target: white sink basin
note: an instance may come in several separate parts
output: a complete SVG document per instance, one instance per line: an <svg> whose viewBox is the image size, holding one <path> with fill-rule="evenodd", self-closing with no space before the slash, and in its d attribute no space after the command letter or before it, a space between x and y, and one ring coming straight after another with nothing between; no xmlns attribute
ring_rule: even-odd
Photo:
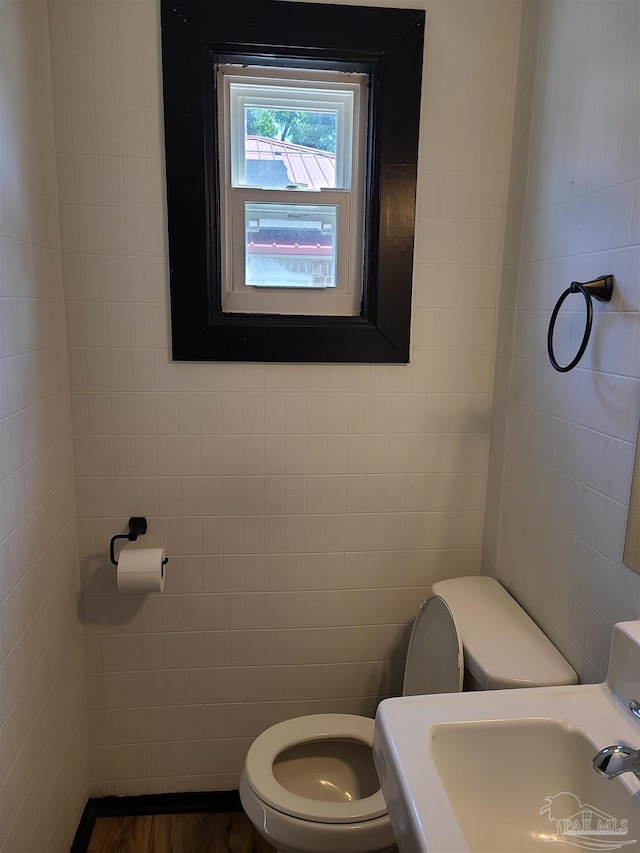
<svg viewBox="0 0 640 853"><path fill-rule="evenodd" d="M585 821L574 818L587 808L599 816L589 824L597 841L597 830L604 818L610 831L616 828L615 818L627 819L627 825L618 820L620 835L611 836L611 840L623 841L640 840L640 805L623 785L605 779L591 770L591 761L598 749L582 734L556 721L539 719L514 720L450 723L435 725L432 730L431 750L435 764L458 822L471 850L486 851L530 851L543 844L545 850L566 849L566 841L553 839L578 829L587 837Z"/></svg>
<svg viewBox="0 0 640 853"><path fill-rule="evenodd" d="M379 706L374 739L374 757L401 853L476 851L515 853L578 849L601 850L640 850L640 780L630 772L608 781L593 770L591 760L602 747L621 742L640 749L640 723L627 708L629 698L640 698L640 622L616 626L611 669L605 684L411 697L387 700Z"/></svg>

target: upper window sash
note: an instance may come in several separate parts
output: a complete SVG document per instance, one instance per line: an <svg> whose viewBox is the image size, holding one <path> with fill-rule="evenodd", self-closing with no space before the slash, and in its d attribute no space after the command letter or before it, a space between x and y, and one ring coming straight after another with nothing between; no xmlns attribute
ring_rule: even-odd
<svg viewBox="0 0 640 853"><path fill-rule="evenodd" d="M333 189L352 189L353 175L363 168L359 140L365 137L368 75L354 72L340 72L329 70L317 72L301 69L243 67L230 64L219 64L217 70L220 99L219 108L223 118L225 141L228 146L227 153L231 165L228 179L231 187L247 186L245 175L245 109L252 107L324 112L333 112L336 116L335 181Z"/></svg>

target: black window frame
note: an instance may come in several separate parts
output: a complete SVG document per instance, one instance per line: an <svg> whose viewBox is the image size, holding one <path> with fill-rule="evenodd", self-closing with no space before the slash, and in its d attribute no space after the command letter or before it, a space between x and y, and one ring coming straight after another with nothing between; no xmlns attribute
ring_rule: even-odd
<svg viewBox="0 0 640 853"><path fill-rule="evenodd" d="M411 297L419 123L425 12L419 10L260 0L238 0L223 6L210 0L161 0L163 83L169 245L172 352L174 361L215 361L405 363L409 361ZM358 317L341 317L231 313L222 311L220 280L220 201L218 178L217 102L215 64L231 60L239 63L363 71L370 77L367 139L365 217L362 311Z"/></svg>

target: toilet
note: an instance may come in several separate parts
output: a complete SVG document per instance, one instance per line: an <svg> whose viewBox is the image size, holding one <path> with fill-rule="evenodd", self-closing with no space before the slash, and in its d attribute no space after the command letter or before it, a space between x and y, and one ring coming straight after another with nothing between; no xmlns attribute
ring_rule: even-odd
<svg viewBox="0 0 640 853"><path fill-rule="evenodd" d="M284 721L266 730L250 745L240 783L240 796L244 810L260 834L281 853L387 853L396 849L392 829L373 761L372 748L374 719L348 714L317 714ZM577 684L577 674L527 614L494 578L475 576L442 581L433 585L433 595L421 605L411 632L404 673L403 695Z"/></svg>

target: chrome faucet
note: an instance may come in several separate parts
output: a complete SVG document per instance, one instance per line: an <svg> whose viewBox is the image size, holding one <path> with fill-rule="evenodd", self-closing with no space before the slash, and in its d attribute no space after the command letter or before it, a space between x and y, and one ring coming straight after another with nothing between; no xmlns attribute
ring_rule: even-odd
<svg viewBox="0 0 640 853"><path fill-rule="evenodd" d="M593 759L592 764L595 770L601 775L608 779L612 779L621 774L627 772L633 772L640 780L640 751L628 746L621 744L616 744L602 749Z"/></svg>
<svg viewBox="0 0 640 853"><path fill-rule="evenodd" d="M612 779L623 773L632 772L640 779L640 751L623 744L617 744L603 748L592 760L592 766L599 774L608 779ZM628 704L629 709L635 717L640 718L640 702L632 698Z"/></svg>

